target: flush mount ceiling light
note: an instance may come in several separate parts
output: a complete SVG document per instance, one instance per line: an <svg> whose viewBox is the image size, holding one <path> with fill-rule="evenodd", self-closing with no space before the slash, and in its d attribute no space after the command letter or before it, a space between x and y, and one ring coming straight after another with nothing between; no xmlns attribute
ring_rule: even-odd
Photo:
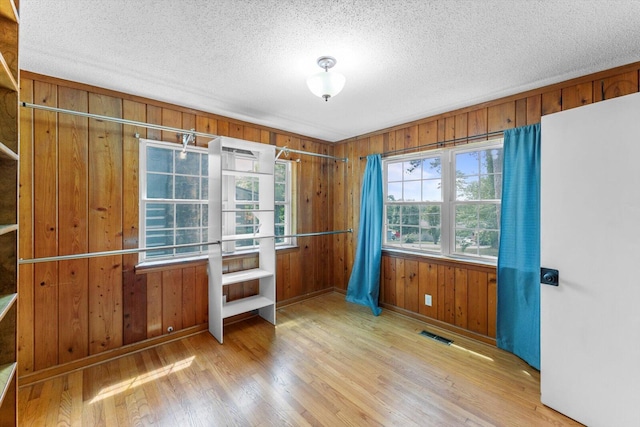
<svg viewBox="0 0 640 427"><path fill-rule="evenodd" d="M317 61L318 66L324 69L324 71L310 76L307 79L307 84L311 92L315 95L322 98L326 101L331 97L336 95L343 89L346 79L342 74L328 71L337 63L336 58L329 56L321 56Z"/></svg>

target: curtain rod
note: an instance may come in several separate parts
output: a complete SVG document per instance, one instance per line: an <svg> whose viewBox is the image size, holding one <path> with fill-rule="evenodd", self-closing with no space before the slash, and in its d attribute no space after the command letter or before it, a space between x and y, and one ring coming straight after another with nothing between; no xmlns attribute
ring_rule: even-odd
<svg viewBox="0 0 640 427"><path fill-rule="evenodd" d="M197 136L212 138L217 138L219 135L196 131L194 129L188 130L172 127L119 118L115 117L83 112L36 104L24 102L20 102L22 107L42 110L90 118L134 126L138 126L150 129L168 131L184 134L189 134ZM276 147L275 148L286 153L289 152L319 157L348 162L348 158L342 158L323 154L292 149L285 147Z"/></svg>
<svg viewBox="0 0 640 427"><path fill-rule="evenodd" d="M497 131L481 134L465 137L456 138L437 142L422 145L415 147L410 147L399 149L389 151L380 153L381 157L385 157L395 153L399 153L431 147L436 146L441 146L447 143L463 141L471 139L480 138L498 135L504 133L504 129L500 131ZM367 156L360 156L359 159L361 160L366 159Z"/></svg>

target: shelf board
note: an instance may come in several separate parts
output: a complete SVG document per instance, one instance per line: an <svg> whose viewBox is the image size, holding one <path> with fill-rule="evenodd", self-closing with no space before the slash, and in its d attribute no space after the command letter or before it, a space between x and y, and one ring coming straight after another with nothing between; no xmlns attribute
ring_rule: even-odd
<svg viewBox="0 0 640 427"><path fill-rule="evenodd" d="M0 17L11 21L19 24L19 18L18 13L13 0L6 0L4 1L0 1Z"/></svg>
<svg viewBox="0 0 640 427"><path fill-rule="evenodd" d="M0 392L1 390L0 399L0 403L4 401L5 396L11 382L16 373L17 363L13 362L15 363L11 363L5 364L0 366Z"/></svg>
<svg viewBox="0 0 640 427"><path fill-rule="evenodd" d="M237 283L273 276L275 274L269 271L258 268L254 269L250 269L231 273L226 273L222 275L222 286Z"/></svg>
<svg viewBox="0 0 640 427"><path fill-rule="evenodd" d="M222 171L222 175L225 176L230 176L251 177L270 176L274 176L272 174L268 173L259 172L245 171L232 170L228 169L223 169Z"/></svg>
<svg viewBox="0 0 640 427"><path fill-rule="evenodd" d="M0 224L0 235L6 234L11 232L14 231L18 230L18 225L16 224Z"/></svg>
<svg viewBox="0 0 640 427"><path fill-rule="evenodd" d="M272 300L260 295L253 296L244 298L227 303L223 305L223 318L225 318L266 307L276 303Z"/></svg>
<svg viewBox="0 0 640 427"><path fill-rule="evenodd" d="M0 158L5 158L17 161L19 160L19 156L12 150L0 141Z"/></svg>
<svg viewBox="0 0 640 427"><path fill-rule="evenodd" d="M8 294L0 296L0 322L12 306L17 298L17 293L11 293L13 294Z"/></svg>
<svg viewBox="0 0 640 427"><path fill-rule="evenodd" d="M17 82L11 71L11 70L4 57L0 52L0 87L8 89L12 91L18 92L19 91Z"/></svg>

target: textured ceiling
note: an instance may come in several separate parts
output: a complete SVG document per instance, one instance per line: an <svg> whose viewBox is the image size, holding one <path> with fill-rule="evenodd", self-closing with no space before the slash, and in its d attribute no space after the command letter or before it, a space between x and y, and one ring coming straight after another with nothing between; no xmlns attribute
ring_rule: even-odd
<svg viewBox="0 0 640 427"><path fill-rule="evenodd" d="M640 60L640 1L576 0L523 1L329 0L135 0L21 0L20 53L21 69L143 96L329 141L336 141L447 111ZM327 103L311 94L305 85L306 76L320 71L315 60L321 55L332 55L339 60L334 70L347 76L345 89Z"/></svg>

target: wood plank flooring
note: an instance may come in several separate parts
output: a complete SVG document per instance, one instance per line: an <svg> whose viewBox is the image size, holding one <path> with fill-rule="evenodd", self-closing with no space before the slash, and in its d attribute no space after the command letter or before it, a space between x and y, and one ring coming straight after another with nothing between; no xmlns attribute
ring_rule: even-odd
<svg viewBox="0 0 640 427"><path fill-rule="evenodd" d="M285 425L354 426L509 426L580 425L543 405L539 401L539 373L516 357L493 347L464 338L388 311L375 318L367 308L346 303L342 294L331 293L277 310L278 327L274 327L258 317L226 327L223 346L206 332L19 389L20 426L280 426ZM450 347L419 334L425 329L454 340Z"/></svg>

